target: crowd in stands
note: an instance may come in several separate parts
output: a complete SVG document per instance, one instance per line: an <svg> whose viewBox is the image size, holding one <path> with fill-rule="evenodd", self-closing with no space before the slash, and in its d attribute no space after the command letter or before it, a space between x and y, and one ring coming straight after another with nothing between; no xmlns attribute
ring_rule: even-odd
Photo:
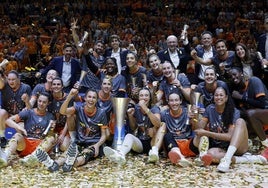
<svg viewBox="0 0 268 188"><path fill-rule="evenodd" d="M242 163L252 163L267 164L268 156L268 140L265 128L268 123L268 105L267 77L268 55L268 20L267 1L195 1L191 0L175 1L125 1L87 1L83 0L69 1L29 1L4 1L0 3L0 71L0 89L1 93L0 126L1 149L0 154L0 168L8 166L10 155L17 153L22 157L20 161L26 166L34 166L42 162L51 172L58 171L61 165L64 172L70 172L74 166L81 166L96 158L104 155L114 162L124 165L126 161L126 154L132 151L148 154L148 161L154 163L159 162L159 153L163 151L172 163L185 167L193 165L204 166L216 163L219 172L228 172L231 164ZM119 134L116 125L113 102L115 98L129 98L124 121L127 125L126 135L115 150L113 139ZM248 138L258 140L263 151L255 155L248 153ZM7 126L15 129L17 133L7 142L4 133ZM50 152L52 148L61 155L52 156Z"/></svg>
<svg viewBox="0 0 268 188"><path fill-rule="evenodd" d="M92 46L96 40L103 40L106 45L109 43L109 36L116 34L120 36L122 47L128 48L129 43L133 43L137 50L140 60L145 62L146 56L146 52L153 47L157 52L165 47L164 39L171 34L179 36L184 24L189 25L188 33L188 37L193 46L197 45L200 39L200 34L205 30L211 31L215 39L222 38L227 40L228 44L228 48L232 50L237 42L245 43L251 49L255 49L256 45L256 37L263 32L262 22L265 13L266 1L258 1L254 2L250 1L185 1L111 1L86 1L78 0L69 2L59 1L11 1L13 2L4 1L0 4L1 24L1 43L0 50L7 55L12 55L24 45L21 39L25 39L25 44L28 48L20 67L22 69L26 66L36 66L36 61L44 57L48 52L50 56L61 55L64 43L73 41L70 37L70 20L74 18L78 19L79 25L79 36L83 35L84 30L90 32L89 42L88 46Z"/></svg>

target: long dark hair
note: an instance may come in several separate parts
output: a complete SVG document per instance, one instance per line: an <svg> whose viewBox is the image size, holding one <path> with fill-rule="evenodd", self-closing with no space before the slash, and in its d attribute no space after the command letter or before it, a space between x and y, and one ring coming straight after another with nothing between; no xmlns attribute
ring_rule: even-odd
<svg viewBox="0 0 268 188"><path fill-rule="evenodd" d="M220 89L224 90L225 93L228 97L227 102L226 102L224 110L222 114L222 121L224 126L228 128L229 126L229 125L233 124L233 119L234 115L235 107L234 103L231 97L227 95L229 94L228 93L226 89L222 87L219 87L215 90Z"/></svg>
<svg viewBox="0 0 268 188"><path fill-rule="evenodd" d="M139 59L137 55L137 54L131 51L128 51L126 55L127 57L128 54L132 54L137 62L138 65L138 61ZM126 64L126 69L125 69L128 74L129 72L129 68Z"/></svg>
<svg viewBox="0 0 268 188"><path fill-rule="evenodd" d="M252 61L251 53L250 52L246 45L242 43L237 43L235 48L239 46L241 46L245 51L245 56L244 61L246 64L250 64ZM242 65L242 61L238 56L235 50L235 56L233 64L234 66L243 67Z"/></svg>

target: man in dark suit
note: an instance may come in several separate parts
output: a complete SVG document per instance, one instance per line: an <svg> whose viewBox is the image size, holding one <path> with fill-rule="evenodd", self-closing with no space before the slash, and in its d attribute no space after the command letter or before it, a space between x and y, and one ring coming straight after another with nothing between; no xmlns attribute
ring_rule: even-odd
<svg viewBox="0 0 268 188"><path fill-rule="evenodd" d="M60 56L54 57L46 68L36 75L38 77L40 77L42 75L46 75L47 72L52 69L56 70L58 72L59 76L63 81L64 89L65 92L69 92L70 90L77 81L81 72L81 68L80 63L78 59L72 57L73 51L73 46L70 44L66 44L63 49L63 56Z"/></svg>
<svg viewBox="0 0 268 188"><path fill-rule="evenodd" d="M111 47L106 49L105 52L104 57L112 57L116 58L116 61L118 69L118 73L120 74L123 66L126 66L126 56L128 52L128 50L120 48L120 39L118 35L111 35L110 38L110 45Z"/></svg>
<svg viewBox="0 0 268 188"><path fill-rule="evenodd" d="M195 49L197 53L197 56L203 58L201 59L206 59L211 58L217 54L215 47L212 45L213 41L213 34L209 31L204 31L201 35L201 44L196 46ZM204 65L197 63L195 63L195 84L197 84L204 81L205 79L205 70L212 65Z"/></svg>
<svg viewBox="0 0 268 188"><path fill-rule="evenodd" d="M264 33L261 35L259 37L257 41L258 41L257 50L258 51L262 54L263 60L262 58L262 63L264 66L268 67L268 15L267 15L264 20L264 23L265 33ZM268 80L267 82L268 76L268 68L266 68L266 71L264 71L264 79L262 79L267 81L264 81L265 86L268 88Z"/></svg>
<svg viewBox="0 0 268 188"><path fill-rule="evenodd" d="M188 61L191 59L190 54L191 49L187 37L185 38L187 39L183 40L183 47L178 47L178 39L175 35L171 35L167 37L167 44L168 48L160 51L156 54L160 57L161 63L165 63L163 62L168 61L170 62L174 65L175 69L179 69L180 73L186 73Z"/></svg>

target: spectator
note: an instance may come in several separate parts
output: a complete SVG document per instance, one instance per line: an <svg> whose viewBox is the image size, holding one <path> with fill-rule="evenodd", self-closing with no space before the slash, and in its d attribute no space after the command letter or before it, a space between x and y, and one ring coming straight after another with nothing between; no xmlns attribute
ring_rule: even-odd
<svg viewBox="0 0 268 188"><path fill-rule="evenodd" d="M157 53L157 54L163 64L166 60L167 61L171 62L174 68L179 70L182 73L186 73L187 66L188 62L190 59L189 55L190 53L190 45L187 37L185 40L183 40L184 47L182 48L183 47L178 48L178 38L174 35L169 35L167 38L167 49L162 50Z"/></svg>
<svg viewBox="0 0 268 188"><path fill-rule="evenodd" d="M43 70L42 70L35 75L38 77L47 74L48 71L52 69L56 70L58 72L59 76L63 81L64 89L65 92L69 92L70 90L77 81L79 76L78 75L80 74L81 70L80 64L79 60L76 59L71 56L73 51L73 46L70 44L66 44L64 47L64 55L62 56L58 56L53 58L48 66Z"/></svg>

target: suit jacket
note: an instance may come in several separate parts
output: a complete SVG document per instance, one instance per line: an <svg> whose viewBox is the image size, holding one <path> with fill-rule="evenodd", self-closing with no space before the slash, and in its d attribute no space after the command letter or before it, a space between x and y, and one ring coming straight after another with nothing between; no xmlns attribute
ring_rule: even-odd
<svg viewBox="0 0 268 188"><path fill-rule="evenodd" d="M121 47L120 49L120 53L121 65L122 67L126 66L126 56L128 52L128 50L123 50ZM110 57L112 53L112 48L109 48L105 50L104 57L107 58L105 57Z"/></svg>
<svg viewBox="0 0 268 188"><path fill-rule="evenodd" d="M261 53L264 59L265 57L265 47L267 36L265 32L264 34L260 35L258 39L257 51L261 52ZM262 80L266 87L268 88L268 69L265 69L264 73L263 71L264 75L264 76ZM268 58L267 56L266 59Z"/></svg>
<svg viewBox="0 0 268 188"><path fill-rule="evenodd" d="M179 56L180 60L180 63L178 67L174 67L178 69L179 69L181 73L186 73L187 65L190 59L191 59L190 52L191 49L189 43L183 47L177 48L177 52ZM171 60L168 49L166 49L159 51L157 54L159 57L161 61L161 63L164 63L164 61L168 61L174 64Z"/></svg>
<svg viewBox="0 0 268 188"><path fill-rule="evenodd" d="M202 58L205 52L203 47L200 45L198 45L195 49L197 52L197 56ZM195 63L195 72L197 76L198 76L201 66L199 63ZM217 53L214 47L212 47L213 58L216 54L217 54Z"/></svg>
<svg viewBox="0 0 268 188"><path fill-rule="evenodd" d="M41 70L42 75L46 75L49 70L53 69L57 71L60 77L62 76L63 62L63 56L57 56L59 57L54 57L46 68L42 71ZM71 58L71 79L70 83L72 87L73 86L79 78L79 74L81 73L81 69L80 62L79 60L75 58Z"/></svg>
<svg viewBox="0 0 268 188"><path fill-rule="evenodd" d="M265 50L266 36L267 36L265 32L264 34L260 35L258 39L257 51L261 52L261 53L264 59L265 57Z"/></svg>

